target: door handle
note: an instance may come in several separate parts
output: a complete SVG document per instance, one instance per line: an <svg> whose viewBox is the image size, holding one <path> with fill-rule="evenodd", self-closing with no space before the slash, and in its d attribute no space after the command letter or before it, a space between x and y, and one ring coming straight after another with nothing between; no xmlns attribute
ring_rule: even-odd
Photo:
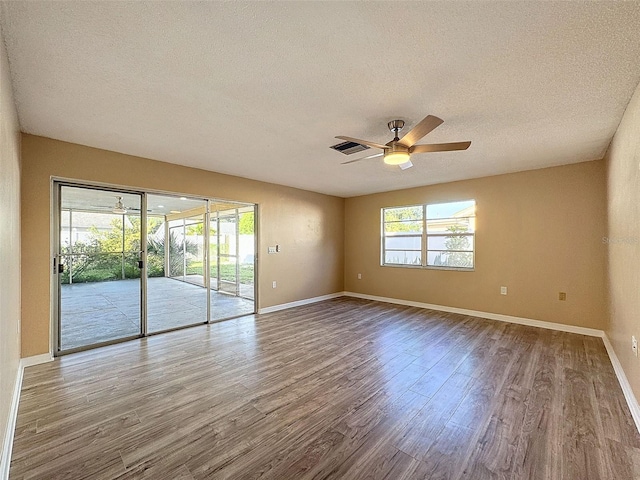
<svg viewBox="0 0 640 480"><path fill-rule="evenodd" d="M143 268L143 260L140 260L136 263L138 264L138 268L141 269Z"/></svg>

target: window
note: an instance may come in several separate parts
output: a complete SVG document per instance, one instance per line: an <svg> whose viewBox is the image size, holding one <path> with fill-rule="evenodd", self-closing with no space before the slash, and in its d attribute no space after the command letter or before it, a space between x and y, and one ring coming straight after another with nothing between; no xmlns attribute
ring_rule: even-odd
<svg viewBox="0 0 640 480"><path fill-rule="evenodd" d="M475 200L399 207L382 208L382 265L410 266L439 268L466 269L474 269L475 235Z"/></svg>

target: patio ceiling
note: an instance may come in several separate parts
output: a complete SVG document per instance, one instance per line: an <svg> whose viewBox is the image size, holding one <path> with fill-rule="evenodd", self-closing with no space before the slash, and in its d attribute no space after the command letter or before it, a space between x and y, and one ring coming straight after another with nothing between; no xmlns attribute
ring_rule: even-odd
<svg viewBox="0 0 640 480"><path fill-rule="evenodd" d="M132 213L140 209L140 196L136 194L88 188L64 186L62 198L62 209L78 211L111 212L115 206L118 197L122 197L122 202L126 209ZM175 195L157 194L147 194L148 215L166 215L179 213L195 209L204 206L206 200ZM247 206L247 204L216 200L210 202L211 211L222 211Z"/></svg>

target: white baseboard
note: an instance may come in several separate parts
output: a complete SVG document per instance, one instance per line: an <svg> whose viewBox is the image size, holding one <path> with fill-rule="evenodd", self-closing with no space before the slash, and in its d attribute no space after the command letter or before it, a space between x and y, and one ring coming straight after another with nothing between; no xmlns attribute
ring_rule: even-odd
<svg viewBox="0 0 640 480"><path fill-rule="evenodd" d="M425 303L363 294L351 292L345 292L346 296L403 305L410 306L466 315L517 324L542 328L598 337L603 337L604 332L601 330L537 320L532 319L501 314L478 311L453 307Z"/></svg>
<svg viewBox="0 0 640 480"><path fill-rule="evenodd" d="M608 336L605 333L602 338L606 349L621 387L630 410L634 421L639 433L640 433L640 405L634 394L613 347L609 340Z"/></svg>
<svg viewBox="0 0 640 480"><path fill-rule="evenodd" d="M345 292L338 292L334 293L320 296L282 304L272 306L259 309L258 312L260 314L270 313L291 308L305 305L331 299L340 297L345 296Z"/></svg>
<svg viewBox="0 0 640 480"><path fill-rule="evenodd" d="M21 389L23 372L23 368L19 364L13 391L8 419L5 432L2 452L0 474L0 479L5 480L9 479L9 474L14 435Z"/></svg>
<svg viewBox="0 0 640 480"><path fill-rule="evenodd" d="M46 354L38 355L21 359L19 363L11 403L4 439L2 454L0 461L0 480L8 480L9 474L14 435L16 423L24 370L26 367L49 362L53 360L52 354L48 353Z"/></svg>
<svg viewBox="0 0 640 480"><path fill-rule="evenodd" d="M37 365L53 361L53 356L49 353L45 353L47 354L42 354L29 357L22 358L20 362L21 366L23 369L30 366Z"/></svg>

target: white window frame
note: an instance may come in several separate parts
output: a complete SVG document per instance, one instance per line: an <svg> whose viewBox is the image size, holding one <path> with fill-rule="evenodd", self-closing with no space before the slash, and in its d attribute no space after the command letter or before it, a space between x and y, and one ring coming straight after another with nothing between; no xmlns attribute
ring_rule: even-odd
<svg viewBox="0 0 640 480"><path fill-rule="evenodd" d="M429 241L430 238L450 237L452 234L440 233L428 233L427 226L427 221L432 219L427 219L427 208L430 206L448 203L469 202L474 202L474 213L468 216L459 218L469 219L471 218L475 219L475 208L477 204L475 199L459 200L448 202L437 202L435 203L385 207L381 208L381 266L409 268L422 268L440 270L467 271L475 271L476 243L476 238L475 225L472 233L462 233L458 236L466 236L471 237L473 246L471 250L450 250L428 249ZM422 209L422 218L413 221L422 221L422 233L411 233L396 235L393 237L419 237L421 240L420 259L420 264L386 263L387 252L392 251L419 251L411 249L386 249L386 240L387 236L385 230L385 225L396 222L397 221L385 222L385 211L400 208L414 208L419 207ZM472 265L468 267L455 267L439 265L428 265L428 252L442 252L444 251L449 252L472 252ZM450 220L447 218L438 218L438 220ZM459 217L450 217L453 219Z"/></svg>

